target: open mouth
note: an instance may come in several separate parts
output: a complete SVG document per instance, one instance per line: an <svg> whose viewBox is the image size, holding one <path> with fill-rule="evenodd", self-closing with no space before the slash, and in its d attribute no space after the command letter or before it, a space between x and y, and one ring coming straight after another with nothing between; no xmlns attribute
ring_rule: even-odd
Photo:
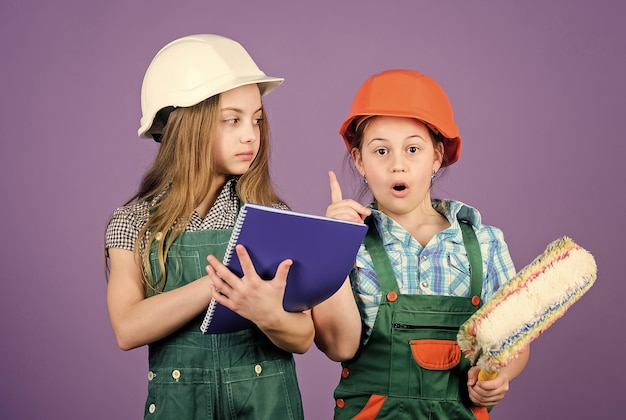
<svg viewBox="0 0 626 420"><path fill-rule="evenodd" d="M393 186L393 189L396 191L403 191L407 188L405 184L397 184Z"/></svg>

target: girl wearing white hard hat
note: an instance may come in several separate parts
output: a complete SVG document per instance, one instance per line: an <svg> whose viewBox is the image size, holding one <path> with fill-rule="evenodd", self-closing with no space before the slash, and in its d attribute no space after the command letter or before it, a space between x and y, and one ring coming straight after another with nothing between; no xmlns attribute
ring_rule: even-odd
<svg viewBox="0 0 626 420"><path fill-rule="evenodd" d="M145 174L135 197L114 212L106 231L106 248L109 261L107 300L111 321L119 346L125 350L149 345L148 395L144 413L146 419L262 419L302 419L303 413L292 353L304 353L311 346L314 332L310 312L287 313L281 304L290 263L283 260L271 282L259 278L244 248L238 247L237 252L244 268L244 276L240 279L221 263L241 202L251 202L286 208L273 187L269 173L269 131L261 99L284 80L266 76L239 43L219 35L194 35L175 40L158 52L147 69L141 91L142 118L139 135L161 142L155 161ZM199 328L212 298L234 311L239 322L204 334Z"/></svg>

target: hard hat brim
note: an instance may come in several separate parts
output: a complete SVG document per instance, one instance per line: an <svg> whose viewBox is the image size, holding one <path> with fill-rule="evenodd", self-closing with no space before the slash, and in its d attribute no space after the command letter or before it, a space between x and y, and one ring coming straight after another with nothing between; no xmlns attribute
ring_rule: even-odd
<svg viewBox="0 0 626 420"><path fill-rule="evenodd" d="M211 97L236 88L247 85L254 84L258 85L262 96L266 95L284 82L284 78L254 75L246 77L239 77L223 81L217 84L213 80L205 85L203 90L202 86L195 88L193 94L188 91L177 91L169 93L169 97L164 100L175 107L189 107L197 104ZM141 117L141 126L138 131L138 135L143 138L151 138L149 131L153 123L155 117L158 110L154 112Z"/></svg>
<svg viewBox="0 0 626 420"><path fill-rule="evenodd" d="M441 127L435 127L443 136L445 138L444 151L446 159L443 163L443 166L448 166L458 161L461 152L462 140L457 130L447 131L442 129ZM365 113L351 116L344 121L340 128L339 132L343 139L347 149L350 151L351 147L348 139L346 135L350 125L357 118L369 116L379 116L400 117L417 119L428 125L431 125L413 114L391 113L378 112L374 113Z"/></svg>

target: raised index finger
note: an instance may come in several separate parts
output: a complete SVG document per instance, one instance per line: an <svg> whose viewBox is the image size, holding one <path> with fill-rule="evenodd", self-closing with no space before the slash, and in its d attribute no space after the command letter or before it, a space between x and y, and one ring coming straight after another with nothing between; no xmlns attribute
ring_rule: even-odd
<svg viewBox="0 0 626 420"><path fill-rule="evenodd" d="M341 201L342 201L342 193L340 185L334 172L333 171L329 171L329 176L331 195L331 203L335 203Z"/></svg>

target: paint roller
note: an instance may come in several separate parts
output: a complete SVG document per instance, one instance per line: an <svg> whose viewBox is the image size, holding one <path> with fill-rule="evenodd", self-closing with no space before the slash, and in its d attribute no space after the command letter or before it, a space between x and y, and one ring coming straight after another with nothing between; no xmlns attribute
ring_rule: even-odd
<svg viewBox="0 0 626 420"><path fill-rule="evenodd" d="M476 366L480 367L479 380L486 380L495 378L499 369L507 365L519 355L522 350L556 321L565 314L569 307L591 288L596 279L597 267L594 257L568 237L564 236L550 243L544 252L516 274L516 276L497 290L493 297L480 308L461 326L456 339L464 355Z"/></svg>

